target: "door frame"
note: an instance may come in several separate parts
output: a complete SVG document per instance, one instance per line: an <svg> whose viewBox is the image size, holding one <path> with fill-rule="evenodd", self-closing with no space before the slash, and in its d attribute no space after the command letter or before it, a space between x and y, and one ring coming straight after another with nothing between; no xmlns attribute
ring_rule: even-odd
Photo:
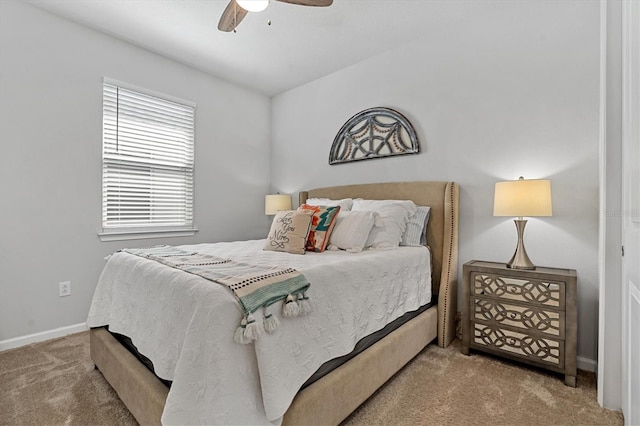
<svg viewBox="0 0 640 426"><path fill-rule="evenodd" d="M622 5L620 1L600 0L600 104L599 167L600 183L599 258L598 262L599 276L599 308L597 398L600 405L611 410L622 410L621 364L622 336L622 317L620 313L622 302L622 260L621 256L622 236L622 223L621 219L622 203L622 27Z"/></svg>
<svg viewBox="0 0 640 426"><path fill-rule="evenodd" d="M630 383L627 377L629 371L624 352L627 348L629 327L623 322L628 320L629 287L625 282L622 258L623 232L623 220L625 213L624 194L623 157L626 145L631 143L632 125L638 130L640 110L631 111L627 94L632 90L632 85L638 90L640 83L638 72L629 60L633 37L640 38L640 7L635 0L631 1L600 0L600 178L599 295L598 380L597 392L599 404L606 408L628 412L630 405Z"/></svg>
<svg viewBox="0 0 640 426"><path fill-rule="evenodd" d="M626 424L640 424L640 415L632 403L633 397L638 398L631 390L638 390L638 377L631 374L635 371L632 367L633 350L637 350L638 342L633 340L632 331L637 331L637 324L631 324L631 315L639 315L631 309L640 309L633 302L638 300L640 289L640 279L638 271L640 256L640 210L640 148L640 1L624 1L622 5L622 150L623 154L622 171L622 197L623 217L621 234L623 247L628 247L622 262L622 307L621 312L622 332L622 408Z"/></svg>

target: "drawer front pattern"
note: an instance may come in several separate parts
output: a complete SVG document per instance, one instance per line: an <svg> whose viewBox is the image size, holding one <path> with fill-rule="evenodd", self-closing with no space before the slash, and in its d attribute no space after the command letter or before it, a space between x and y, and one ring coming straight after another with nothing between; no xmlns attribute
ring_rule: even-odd
<svg viewBox="0 0 640 426"><path fill-rule="evenodd" d="M497 327L475 323L474 324L473 344L481 345L496 350L510 353L523 359L534 360L547 363L559 368L564 368L564 352L562 342L553 339L530 336L526 334Z"/></svg>
<svg viewBox="0 0 640 426"><path fill-rule="evenodd" d="M510 277L484 273L474 273L472 279L472 286L471 290L474 295L484 295L516 301L531 303L553 307L560 307L564 305L564 287L563 283L539 280L528 280Z"/></svg>
<svg viewBox="0 0 640 426"><path fill-rule="evenodd" d="M518 328L524 331L533 330L558 338L564 338L564 329L560 327L564 322L564 312L559 312L550 310L546 310L532 306L521 306L500 301L483 299L472 298L472 320L479 320L489 322L493 322Z"/></svg>

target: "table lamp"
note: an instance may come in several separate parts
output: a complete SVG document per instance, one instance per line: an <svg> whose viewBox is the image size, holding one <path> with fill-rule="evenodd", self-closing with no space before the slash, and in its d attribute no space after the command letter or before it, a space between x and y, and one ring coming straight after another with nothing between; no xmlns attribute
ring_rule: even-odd
<svg viewBox="0 0 640 426"><path fill-rule="evenodd" d="M270 195L266 195L265 200L265 215L275 215L278 211L287 210L291 210L292 206L292 200L290 195L282 194L274 194Z"/></svg>
<svg viewBox="0 0 640 426"><path fill-rule="evenodd" d="M534 270L535 266L528 257L523 242L524 229L527 222L523 217L552 216L552 206L550 180L526 180L521 176L518 180L495 183L494 210L494 216L514 216L518 218L514 220L517 229L518 239L515 253L506 265L508 268Z"/></svg>

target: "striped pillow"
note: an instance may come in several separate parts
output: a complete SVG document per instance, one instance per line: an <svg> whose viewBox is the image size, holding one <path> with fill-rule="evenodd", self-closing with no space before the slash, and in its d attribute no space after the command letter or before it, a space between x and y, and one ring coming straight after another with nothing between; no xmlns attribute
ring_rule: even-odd
<svg viewBox="0 0 640 426"><path fill-rule="evenodd" d="M410 217L407 223L407 226L402 236L400 246L411 246L415 247L419 246L426 245L426 235L425 233L430 213L430 207L418 206L415 214Z"/></svg>

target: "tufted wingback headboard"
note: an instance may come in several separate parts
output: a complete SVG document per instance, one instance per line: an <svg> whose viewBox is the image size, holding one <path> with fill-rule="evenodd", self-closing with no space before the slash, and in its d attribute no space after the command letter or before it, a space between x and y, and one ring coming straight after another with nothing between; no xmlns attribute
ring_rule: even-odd
<svg viewBox="0 0 640 426"><path fill-rule="evenodd" d="M439 345L445 347L455 336L455 317L457 306L457 285L458 239L458 185L453 182L429 181L416 181L412 182L394 182L348 185L313 189L299 193L299 200L302 205L308 198L327 198L334 199L351 198L412 200L418 205L431 207L430 217L426 233L427 245L431 248L432 260L432 292L438 295L438 326Z"/></svg>

